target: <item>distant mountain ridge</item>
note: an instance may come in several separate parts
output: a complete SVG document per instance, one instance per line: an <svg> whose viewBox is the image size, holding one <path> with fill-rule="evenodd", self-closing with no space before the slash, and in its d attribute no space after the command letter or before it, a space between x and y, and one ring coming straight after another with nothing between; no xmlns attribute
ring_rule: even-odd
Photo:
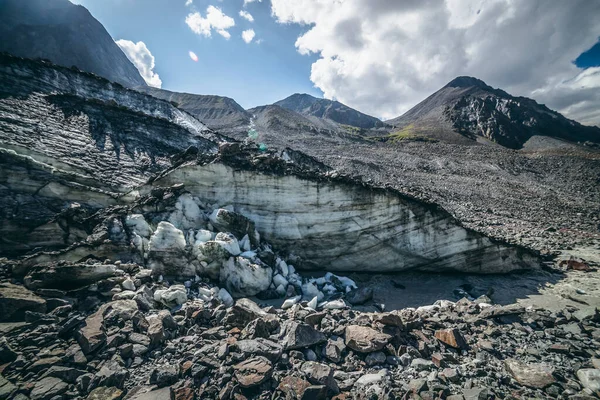
<svg viewBox="0 0 600 400"><path fill-rule="evenodd" d="M56 64L68 67L75 66L84 71L91 72L127 87L144 86L146 83L137 69L126 56L100 22L95 19L85 7L74 4L67 0L0 0L0 51L21 57L47 59Z"/></svg>
<svg viewBox="0 0 600 400"><path fill-rule="evenodd" d="M459 141L451 136L458 134L470 140L486 139L509 148L520 149L532 136L546 136L576 142L600 142L600 128L585 126L564 116L529 98L513 96L502 90L493 88L477 78L462 76L456 78L401 116L385 122L406 134L425 135L430 134L439 138Z"/></svg>
<svg viewBox="0 0 600 400"><path fill-rule="evenodd" d="M292 111L294 111L305 116L312 116L331 120L340 124L353 126L365 129L384 127L386 125L379 119L360 112L337 101L322 99L306 94L301 94L297 93L273 104Z"/></svg>
<svg viewBox="0 0 600 400"><path fill-rule="evenodd" d="M179 108L186 111L213 129L224 129L248 125L252 115L249 113L233 99L227 97L214 95L203 95L184 93L179 93L147 86L142 86L135 89L157 98L169 101L173 103Z"/></svg>

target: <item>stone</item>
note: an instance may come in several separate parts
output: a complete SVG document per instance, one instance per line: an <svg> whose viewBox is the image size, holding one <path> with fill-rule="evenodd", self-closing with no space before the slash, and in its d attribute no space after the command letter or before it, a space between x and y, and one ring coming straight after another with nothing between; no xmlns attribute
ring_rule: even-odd
<svg viewBox="0 0 600 400"><path fill-rule="evenodd" d="M162 318L157 314L155 315L151 315L146 318L148 322L147 334L150 340L150 344L154 346L158 345L164 341L166 337Z"/></svg>
<svg viewBox="0 0 600 400"><path fill-rule="evenodd" d="M179 382L171 387L171 400L195 400L194 389L194 385L192 381L188 379L179 381Z"/></svg>
<svg viewBox="0 0 600 400"><path fill-rule="evenodd" d="M334 370L327 365L316 362L311 361L307 361L302 364L301 370L305 375L310 383L314 385L322 385L326 386L329 391L336 393L339 391L337 384L333 376Z"/></svg>
<svg viewBox="0 0 600 400"><path fill-rule="evenodd" d="M68 383L74 384L80 376L86 374L86 371L74 368L55 365L49 368L44 374L43 377L53 377L58 378Z"/></svg>
<svg viewBox="0 0 600 400"><path fill-rule="evenodd" d="M104 316L103 315L104 309L101 308L95 313L87 317L85 321L85 326L76 332L75 336L84 354L89 354L96 350L105 344L107 338L104 332L103 327Z"/></svg>
<svg viewBox="0 0 600 400"><path fill-rule="evenodd" d="M264 357L259 356L247 359L235 365L234 366L235 376L241 387L246 388L256 386L261 384L270 378L273 371L273 367L270 361Z"/></svg>
<svg viewBox="0 0 600 400"><path fill-rule="evenodd" d="M66 290L78 289L98 282L116 276L117 270L116 265L96 263L92 264L84 263L41 263L30 268L27 274L24 278L24 283L30 290L47 289L59 289Z"/></svg>
<svg viewBox="0 0 600 400"><path fill-rule="evenodd" d="M17 389L17 387L1 375L0 376L0 400L4 400L11 399L13 394Z"/></svg>
<svg viewBox="0 0 600 400"><path fill-rule="evenodd" d="M234 326L243 329L247 324L256 319L265 316L266 312L261 309L256 303L251 300L244 298L238 300L232 307L228 308L224 318L224 325Z"/></svg>
<svg viewBox="0 0 600 400"><path fill-rule="evenodd" d="M286 375L280 382L277 389L285 394L285 399L301 399L304 394L306 390L311 384L307 380L297 377L290 375Z"/></svg>
<svg viewBox="0 0 600 400"><path fill-rule="evenodd" d="M109 361L105 362L100 369L95 375L90 384L91 387L93 388L101 386L114 386L121 389L124 387L125 380L129 377L129 372L115 361L110 359Z"/></svg>
<svg viewBox="0 0 600 400"><path fill-rule="evenodd" d="M270 334L268 325L265 320L261 318L257 318L246 325L246 326L242 331L240 335L240 339L249 339L264 338L268 338Z"/></svg>
<svg viewBox="0 0 600 400"><path fill-rule="evenodd" d="M371 328L357 325L351 325L346 327L345 332L345 342L348 347L358 352L367 353L381 350L391 340L391 336L377 331Z"/></svg>
<svg viewBox="0 0 600 400"><path fill-rule="evenodd" d="M389 390L390 382L387 369L383 369L377 373L371 373L362 375L353 385L353 391L361 394L361 399L385 399Z"/></svg>
<svg viewBox="0 0 600 400"><path fill-rule="evenodd" d="M266 358L275 363L282 355L282 346L277 343L271 341L263 338L259 338L254 340L240 340L235 343L235 345L239 350L243 354L247 357L250 356L261 356Z"/></svg>
<svg viewBox="0 0 600 400"><path fill-rule="evenodd" d="M469 389L464 389L463 392L463 399L466 400L486 400L490 398L490 393L489 389L485 388L473 388Z"/></svg>
<svg viewBox="0 0 600 400"><path fill-rule="evenodd" d="M0 322L7 321L23 321L25 317L25 312L30 311L42 313L46 313L46 301L23 286L13 284L6 282L0 283Z"/></svg>
<svg viewBox="0 0 600 400"><path fill-rule="evenodd" d="M174 384L178 380L179 372L177 366L171 365L167 365L165 366L155 367L152 371L150 375L150 383L156 385L160 388Z"/></svg>
<svg viewBox="0 0 600 400"><path fill-rule="evenodd" d="M515 380L522 385L536 389L542 389L556 382L556 380L553 376L553 368L544 364L526 364L514 359L508 359L504 361L506 369Z"/></svg>
<svg viewBox="0 0 600 400"><path fill-rule="evenodd" d="M49 400L66 392L68 388L68 385L60 379L52 377L46 377L36 382L30 394L31 400Z"/></svg>
<svg viewBox="0 0 600 400"><path fill-rule="evenodd" d="M230 257L221 268L219 278L220 282L234 298L253 296L269 288L272 278L273 270L269 267L253 263L248 259L241 257Z"/></svg>
<svg viewBox="0 0 600 400"><path fill-rule="evenodd" d="M173 285L166 289L159 289L154 292L154 300L163 304L167 307L171 308L180 305L184 304L187 300L187 291L184 285Z"/></svg>
<svg viewBox="0 0 600 400"><path fill-rule="evenodd" d="M403 328L404 326L402 319L398 313L394 312L388 313L382 313L376 314L375 318L375 322L377 322L387 326L391 326L396 327Z"/></svg>
<svg viewBox="0 0 600 400"><path fill-rule="evenodd" d="M435 336L438 340L447 345L456 349L468 349L468 345L465 339L458 329L454 328L449 329L439 330L435 331Z"/></svg>
<svg viewBox="0 0 600 400"><path fill-rule="evenodd" d="M136 290L136 287L132 279L130 278L126 278L121 284L121 285L125 290L134 291Z"/></svg>
<svg viewBox="0 0 600 400"><path fill-rule="evenodd" d="M365 287L361 288L352 290L346 294L345 298L350 304L355 305L361 305L369 301L373 298L373 289L370 287Z"/></svg>
<svg viewBox="0 0 600 400"><path fill-rule="evenodd" d="M307 387L302 397L302 400L326 400L327 396L328 388L324 385L312 385Z"/></svg>
<svg viewBox="0 0 600 400"><path fill-rule="evenodd" d="M339 337L334 338L330 338L327 343L324 349L324 354L326 358L335 363L339 363L342 359L342 352L345 350L346 346L343 339Z"/></svg>
<svg viewBox="0 0 600 400"><path fill-rule="evenodd" d="M600 370L596 369L579 369L577 372L577 377L583 386L588 389L595 393L600 393Z"/></svg>
<svg viewBox="0 0 600 400"><path fill-rule="evenodd" d="M106 387L98 387L92 390L88 395L87 400L119 400L123 397L124 393L122 390L116 387Z"/></svg>
<svg viewBox="0 0 600 400"><path fill-rule="evenodd" d="M309 325L292 320L288 320L283 323L279 338L284 349L287 350L299 349L312 346L318 344L323 343L327 340L326 336Z"/></svg>
<svg viewBox="0 0 600 400"><path fill-rule="evenodd" d="M365 363L369 366L373 366L385 363L386 361L386 356L383 352L379 351L377 352L369 353L365 358Z"/></svg>
<svg viewBox="0 0 600 400"><path fill-rule="evenodd" d="M12 349L7 340L5 336L0 336L0 364L8 363L14 361L17 357L18 356L16 352Z"/></svg>
<svg viewBox="0 0 600 400"><path fill-rule="evenodd" d="M434 366L433 362L420 358L415 358L417 359L413 359L410 365L410 366L418 371L431 370Z"/></svg>

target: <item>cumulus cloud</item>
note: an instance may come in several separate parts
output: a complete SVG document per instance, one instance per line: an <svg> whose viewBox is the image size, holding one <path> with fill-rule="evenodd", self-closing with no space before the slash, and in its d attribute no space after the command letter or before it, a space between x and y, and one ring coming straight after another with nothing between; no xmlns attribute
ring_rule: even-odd
<svg viewBox="0 0 600 400"><path fill-rule="evenodd" d="M242 33L242 38L246 43L250 43L254 38L255 37L255 33L253 29L247 29L249 30L244 30Z"/></svg>
<svg viewBox="0 0 600 400"><path fill-rule="evenodd" d="M194 33L207 37L211 37L212 30L215 30L219 34L227 39L231 37L228 29L236 25L233 18L224 14L220 8L210 5L206 11L206 17L204 17L198 12L188 14L185 21L186 23Z"/></svg>
<svg viewBox="0 0 600 400"><path fill-rule="evenodd" d="M244 10L241 10L239 13L240 16L245 19L249 21L249 22L253 22L254 20L253 16L248 12Z"/></svg>
<svg viewBox="0 0 600 400"><path fill-rule="evenodd" d="M257 2L255 1L262 2L262 0L244 0L244 1L243 5L245 6L250 3Z"/></svg>
<svg viewBox="0 0 600 400"><path fill-rule="evenodd" d="M334 1L308 0L272 0L271 13L278 22L306 25L306 32L297 38L295 45L300 54L316 54L320 57L311 67L311 79L327 98L334 98L362 111L385 118L392 118L400 115L459 75L472 75L516 95L529 96L585 123L600 124L600 108L599 71L592 69L582 71L571 62L595 43L600 34L600 2L583 0L564 2L549 2L542 0L360 0Z"/></svg>
<svg viewBox="0 0 600 400"><path fill-rule="evenodd" d="M189 6L192 5L193 1L194 0L186 0L185 6Z"/></svg>
<svg viewBox="0 0 600 400"><path fill-rule="evenodd" d="M144 42L140 41L136 43L128 40L117 40L116 43L122 50L128 58L136 67L139 70L140 74L149 86L161 88L162 82L158 74L153 71L155 64L155 58L149 50Z"/></svg>

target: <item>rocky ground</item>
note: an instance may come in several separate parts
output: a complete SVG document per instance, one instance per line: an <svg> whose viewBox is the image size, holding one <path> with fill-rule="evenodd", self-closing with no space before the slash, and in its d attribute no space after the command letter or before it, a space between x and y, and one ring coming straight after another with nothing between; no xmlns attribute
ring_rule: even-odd
<svg viewBox="0 0 600 400"><path fill-rule="evenodd" d="M2 270L0 308L3 318L13 320L1 324L0 355L0 399L28 399L214 399L275 398L296 399L361 399L408 398L421 399L564 398L579 399L596 398L600 392L600 316L594 307L581 307L590 294L579 288L576 306L563 304L554 311L538 305L542 303L497 305L485 295L472 300L466 291L459 301L440 300L431 305L385 312L373 312L372 290L367 287L351 290L342 299L321 303L294 298L279 309L244 297L230 303L207 281L170 282L133 263L111 265L90 259L86 264L88 273L70 281L76 288L67 290L59 278L62 270L82 270L83 266L58 263L29 273L23 280L14 278L15 265L5 264ZM577 280L599 280L597 271L568 271ZM342 289L344 279L330 279L332 285ZM570 268L588 269L589 265L570 262Z"/></svg>

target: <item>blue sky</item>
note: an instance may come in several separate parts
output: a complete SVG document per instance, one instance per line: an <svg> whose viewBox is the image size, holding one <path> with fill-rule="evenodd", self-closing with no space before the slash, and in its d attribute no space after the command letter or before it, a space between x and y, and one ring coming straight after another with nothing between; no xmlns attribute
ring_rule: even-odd
<svg viewBox="0 0 600 400"><path fill-rule="evenodd" d="M600 1L580 0L559 1L535 0L432 0L428 1L384 0L70 0L84 5L106 28L115 40L126 40L118 43L138 67L146 80L158 83L158 75L164 89L201 94L217 94L233 98L245 108L272 103L297 92L338 100L365 113L384 119L396 118L459 75L477 77L516 96L529 97L583 124L600 125ZM249 44L242 40L242 32L251 29L256 33ZM253 23L239 16L242 9L253 16ZM193 63L188 54L189 50L196 53L200 61Z"/></svg>
<svg viewBox="0 0 600 400"><path fill-rule="evenodd" d="M248 3L244 8L242 0L211 1L205 0L194 0L191 6L186 6L184 0L79 0L75 2L85 6L105 27L115 40L123 39L135 42L143 41L156 60L154 71L161 77L163 89L200 94L215 94L232 97L245 108L272 103L297 92L308 93L320 97L323 93L310 82L311 64L316 60L316 56L299 55L294 46L294 41L308 28L295 24L278 24L270 15L269 1ZM235 19L235 26L227 30L231 36L228 40L213 31L210 38L194 33L185 22L186 16L197 10L204 17L209 4L221 8L223 13ZM241 38L242 30L253 29L256 35L253 41L247 45ZM250 22L239 16L240 10L245 10L253 16L255 22ZM188 54L191 50L200 58L197 63L192 61Z"/></svg>

